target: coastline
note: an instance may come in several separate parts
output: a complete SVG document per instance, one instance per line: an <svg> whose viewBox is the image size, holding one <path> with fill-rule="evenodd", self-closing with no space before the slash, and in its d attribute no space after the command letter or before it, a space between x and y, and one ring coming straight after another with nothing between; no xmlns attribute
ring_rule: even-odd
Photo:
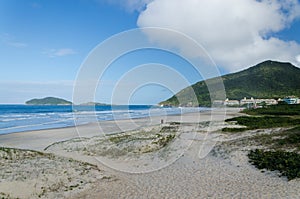
<svg viewBox="0 0 300 199"><path fill-rule="evenodd" d="M206 111L198 112L160 116L137 118L132 119L112 120L102 121L68 127L57 128L41 130L37 130L3 134L0 135L0 146L7 147L26 149L37 150L42 150L49 145L56 142L67 140L78 137L89 137L115 133L132 130L147 126L159 125L162 119L165 122L179 121L183 119L187 122L195 122L202 120L209 121L211 116L211 110L204 110ZM236 110L235 108L226 108L226 111L229 113L231 109Z"/></svg>
<svg viewBox="0 0 300 199"><path fill-rule="evenodd" d="M182 109L178 108L164 109L155 107L152 112L152 105L131 105L128 107L121 105L114 108L110 106L80 106L74 111L71 106L48 106L39 105L29 106L34 108L28 108L29 105L8 105L8 107L4 105L0 107L1 116L0 114L0 135L4 134L52 129L71 127L102 121L111 121L116 120L145 118L150 116L173 115L183 114L191 112L205 111L210 108L203 107L195 108L184 108Z"/></svg>
<svg viewBox="0 0 300 199"><path fill-rule="evenodd" d="M38 150L43 154L32 154L33 158L22 158L16 161L18 166L11 168L11 162L3 163L2 175L6 176L5 171L10 170L12 177L0 180L0 190L4 190L5 196L24 198L107 198L295 198L299 197L300 181L299 179L289 181L273 172L267 172L263 173L248 162L244 146L237 147L231 142L240 139L241 135L225 134L220 131L226 125L222 122L224 118L223 109L198 113L188 113L183 115L126 120L102 122L100 131L97 124L91 124L77 127L83 134L84 139L79 138L75 128L56 129L15 134L0 135L0 147L7 141L6 145L15 148L28 148ZM237 109L228 108L226 112L226 118L242 115ZM175 138L168 144L158 148L157 141L166 141L172 134ZM30 153L26 150L15 152L18 158L23 153ZM98 134L100 132L113 135L105 137ZM36 186L32 187L28 185L34 179ZM209 126L207 121L211 121L213 125ZM160 124L161 119L164 119L164 124ZM21 188L15 190L16 185ZM251 135L250 131L245 136Z"/></svg>

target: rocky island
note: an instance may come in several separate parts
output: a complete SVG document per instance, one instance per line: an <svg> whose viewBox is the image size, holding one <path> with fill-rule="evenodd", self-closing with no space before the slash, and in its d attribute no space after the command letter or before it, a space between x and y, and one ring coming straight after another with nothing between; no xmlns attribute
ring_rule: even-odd
<svg viewBox="0 0 300 199"><path fill-rule="evenodd" d="M59 98L51 97L45 97L47 98L37 99L32 99L28 101L25 102L27 106L28 105L72 105L73 103L69 101Z"/></svg>

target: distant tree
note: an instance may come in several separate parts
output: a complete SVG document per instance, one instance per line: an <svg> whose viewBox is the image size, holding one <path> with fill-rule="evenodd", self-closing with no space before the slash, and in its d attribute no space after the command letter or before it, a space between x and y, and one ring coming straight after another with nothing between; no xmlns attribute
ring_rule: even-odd
<svg viewBox="0 0 300 199"><path fill-rule="evenodd" d="M278 101L278 105L287 105L287 102L283 101Z"/></svg>
<svg viewBox="0 0 300 199"><path fill-rule="evenodd" d="M262 102L258 104L264 108L266 108L267 105L265 101Z"/></svg>

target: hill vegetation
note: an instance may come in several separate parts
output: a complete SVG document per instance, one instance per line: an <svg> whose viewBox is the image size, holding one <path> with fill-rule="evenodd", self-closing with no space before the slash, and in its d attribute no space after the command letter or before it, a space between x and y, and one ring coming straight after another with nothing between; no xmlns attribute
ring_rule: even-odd
<svg viewBox="0 0 300 199"><path fill-rule="evenodd" d="M269 115L284 116L282 115L291 116L295 116L300 115L300 105L298 104L289 104L291 105L285 104L279 104L281 105L276 105L266 106L261 108L255 109L245 109L241 112L248 114L249 115Z"/></svg>
<svg viewBox="0 0 300 199"><path fill-rule="evenodd" d="M266 61L242 71L222 76L222 78L225 88L227 98L240 100L245 97L250 98L250 97L259 98L280 98L291 95L300 96L300 69L289 63L285 63L273 61ZM178 97L180 100L181 105L191 104L194 106L210 106L211 104L210 96L205 81L200 81L193 85L182 90L175 95L165 101L159 103L177 106L179 105ZM190 102L194 91L198 101L194 102Z"/></svg>
<svg viewBox="0 0 300 199"><path fill-rule="evenodd" d="M31 100L24 102L28 105L72 105L72 102L59 98L51 97L45 97L47 98L37 99L31 99Z"/></svg>

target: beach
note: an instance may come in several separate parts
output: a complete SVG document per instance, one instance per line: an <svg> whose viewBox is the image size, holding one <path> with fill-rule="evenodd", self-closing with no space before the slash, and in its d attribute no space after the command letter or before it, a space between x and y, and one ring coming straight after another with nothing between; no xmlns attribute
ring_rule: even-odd
<svg viewBox="0 0 300 199"><path fill-rule="evenodd" d="M252 146L240 144L240 140L245 140L254 133L268 133L279 129L250 132L243 134L224 134L221 129L234 124L224 123L224 119L242 115L237 108L228 108L196 113L189 113L181 115L161 116L128 120L106 121L73 127L8 134L0 136L0 146L14 149L0 151L1 163L0 196L6 198L300 198L300 179L288 180L284 177L279 177L276 172L261 172L248 162L247 152Z"/></svg>

